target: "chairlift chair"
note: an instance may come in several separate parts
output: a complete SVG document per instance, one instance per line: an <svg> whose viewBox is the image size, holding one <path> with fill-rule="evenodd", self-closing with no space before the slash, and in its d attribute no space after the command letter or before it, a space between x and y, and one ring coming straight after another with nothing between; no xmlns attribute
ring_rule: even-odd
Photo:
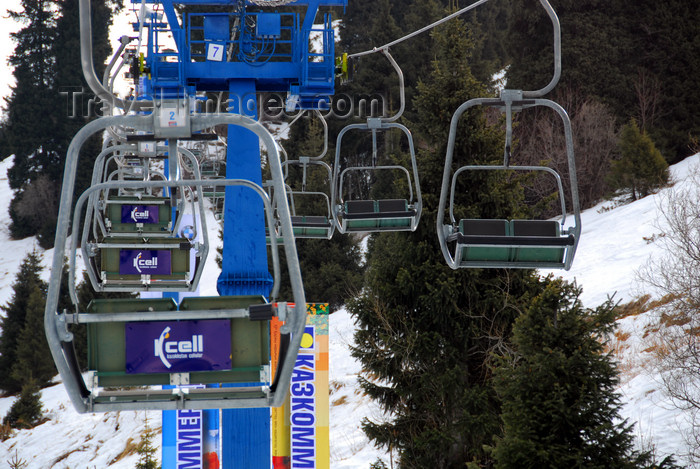
<svg viewBox="0 0 700 469"><path fill-rule="evenodd" d="M286 194L290 209L293 233L295 238L308 239L331 239L335 228L332 218L330 201L327 192L302 190L298 191L293 190L288 184L285 184ZM322 204L326 213L316 212L313 214L303 214L296 209L300 200L310 201ZM275 236L280 240L282 236L280 224L276 223L274 231ZM331 170L329 166L322 162L311 163L314 164L319 164L330 173ZM270 231L266 233L268 246L270 243Z"/></svg>
<svg viewBox="0 0 700 469"><path fill-rule="evenodd" d="M328 125L320 111L315 109L314 114L320 119L324 130L324 143L320 154L313 156L300 156L298 160L289 159L283 146L279 145L279 149L286 159L281 163L285 179L286 196L290 207L293 232L295 238L316 239L331 239L335 228L332 217L329 193L323 190L309 190L308 178L311 168L317 168L323 175L330 191L331 183L333 175L331 167L323 161L328 148ZM301 167L301 181L292 181L292 170L296 167ZM310 203L322 205L321 209L309 212L301 207ZM305 112L301 112L290 122L289 128L303 116ZM267 233L267 241L270 242L270 233ZM279 225L275 233L279 236ZM272 190L272 184L267 187Z"/></svg>
<svg viewBox="0 0 700 469"><path fill-rule="evenodd" d="M551 268L567 270L571 267L581 231L579 206L571 125L567 114L557 103L543 99L523 99L520 92L513 93L505 89L500 98L480 98L469 100L457 109L452 119L437 217L437 230L442 252L449 266L454 269L461 268ZM467 171L488 171L492 172L515 171L545 172L553 176L556 181L561 209L561 220L456 219L454 213L455 190L458 176ZM535 106L546 106L558 113L564 125L574 225L566 227L567 213L564 192L560 176L553 168L542 166L519 166L510 164L510 154L512 134L512 111ZM467 165L452 171L457 125L460 117L468 109L477 105L497 107L506 112L506 145L503 165ZM449 224L442 221L449 202Z"/></svg>
<svg viewBox="0 0 700 469"><path fill-rule="evenodd" d="M417 228L422 209L422 200L415 152L411 132L404 126L396 122L402 114L405 107L404 78L401 69L387 50L382 51L399 75L401 108L393 117L368 118L366 123L348 125L339 132L336 144L331 204L335 224L340 233L357 232L402 231L413 231ZM365 172L376 174L381 171L398 171L407 177L408 198L368 200L345 200L346 183L350 174ZM377 133L398 129L407 141L411 160L410 168L399 165L377 165ZM342 138L349 132L354 130L370 132L372 137L372 161L365 164L341 168Z"/></svg>
<svg viewBox="0 0 700 469"><path fill-rule="evenodd" d="M83 206L87 205L81 246L86 264L87 272L95 291L147 291L156 290L179 291L191 291L196 288L203 266L202 258L207 256L208 244L195 242L176 233L175 229L179 224L185 208L183 193L187 190L196 190L184 184L173 186L167 181L147 181L118 180L94 184L79 198L74 215L74 226L80 226ZM206 232L203 203L191 200L191 213L193 217L193 231L199 223ZM148 195L154 189L164 192L179 187L180 196L156 197ZM121 188L128 188L138 193L138 197L116 196ZM196 168L196 160L188 150L180 149L190 160ZM195 264L194 275L190 272L190 253L194 253ZM93 176L93 184L97 178L102 165L97 163ZM178 200L176 207L172 207L172 200ZM175 165L179 159L173 159Z"/></svg>
<svg viewBox="0 0 700 469"><path fill-rule="evenodd" d="M129 187L108 188L94 194L89 199L86 219L92 219L94 241L99 241L107 237L133 238L138 237L175 237L174 230L185 210L185 188L177 194L167 196L168 190L164 187L151 187L140 189L127 185ZM165 181L166 177L162 171L162 162L159 167L154 167L152 157L135 156L130 151L111 151L112 156L105 158L106 154L97 157L93 171L92 185L110 181L131 182L160 180ZM130 171L125 175L121 168L127 160L136 160L140 162L137 178ZM118 164L118 170L109 172L109 168L112 161ZM181 162L188 161L191 167L195 158L181 158ZM194 205L194 200L190 199L191 205L191 213L196 213L197 209ZM156 156L155 145L154 141L154 156Z"/></svg>
<svg viewBox="0 0 700 469"><path fill-rule="evenodd" d="M139 181L98 181L78 197L74 205L75 170L81 148L90 136L110 126L120 126L153 132L158 116L122 116L104 117L88 124L77 134L68 150L57 228L57 236L45 313L45 330L51 353L73 404L80 413L125 410L157 410L268 407L282 405L289 387L306 320L305 299L292 231L290 212L284 192L283 173L273 138L261 124L241 115L226 114L213 116L191 116L193 131L221 124L244 126L254 132L267 147L275 187L277 209L293 293L294 307L285 303L273 304L279 290L280 266L277 238L273 239L272 260L274 282L271 297L207 297L187 298L177 305L168 299L145 299L97 300L88 305L80 305L75 285L78 244L82 239L82 248L100 243L113 247L142 242L136 238L94 236L89 219L85 223L82 234L74 232L67 244L70 225L79 226L82 218L97 206L91 202L107 191L115 192L130 187L137 191L168 189L173 192L191 186L196 193L207 183L198 173L195 180ZM155 338L142 340L150 353L154 353L154 339L166 350L175 347L184 353L201 349L202 341L195 336L172 345L165 336L173 325L206 324L226 333L222 347L232 346L223 369L166 369L162 372L144 372L137 369L138 358L130 357L134 332L155 327L158 333ZM85 380L73 349L73 328L87 328L90 372ZM276 370L270 368L271 347L267 321L276 316L284 321L278 353L280 358ZM272 206L265 190L248 180L224 179L217 184L242 186L254 191L262 201L268 226L273 225ZM66 253L69 259L68 283L74 311L57 311L63 260ZM173 254L187 240L186 252L196 249L189 239L175 237L153 238L144 234L145 245L172 244ZM200 196L195 213L204 235L200 249L202 265L207 252L206 224ZM183 290L182 285L166 285L177 279L152 279L151 286L156 291ZM97 283L97 290L109 290L104 283L93 267L92 283ZM219 388L187 386L223 383ZM163 384L174 385L173 389L160 389ZM136 284L129 291L145 290ZM83 255L87 260L91 254L83 249ZM198 279L192 279L189 284L195 286Z"/></svg>
<svg viewBox="0 0 700 469"><path fill-rule="evenodd" d="M568 270L572 264L581 233L581 221L571 123L565 110L555 102L542 98L554 89L561 75L561 32L559 19L548 0L539 0L552 24L554 67L553 77L545 87L537 90L502 90L499 98L476 98L463 103L454 113L451 123L436 224L440 247L447 264L452 268L551 268ZM562 211L560 223L554 220L455 219L454 215L455 179L462 171L547 171L556 178ZM552 168L540 166L519 166L510 164L512 137L512 120L513 112L537 106L548 107L558 114L562 121L565 135L573 225L566 226L567 209L560 176ZM470 108L478 105L499 108L506 116L506 138L503 164L496 166L465 166L454 171L452 167L458 122L463 113ZM443 222L449 197L450 217L449 223Z"/></svg>

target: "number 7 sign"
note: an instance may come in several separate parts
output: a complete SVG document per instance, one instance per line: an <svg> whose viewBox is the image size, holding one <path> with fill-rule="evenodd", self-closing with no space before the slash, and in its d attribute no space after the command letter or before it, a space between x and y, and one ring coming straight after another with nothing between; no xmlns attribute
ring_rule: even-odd
<svg viewBox="0 0 700 469"><path fill-rule="evenodd" d="M206 57L208 61L223 61L225 48L224 44L213 43L209 43L207 46L207 57Z"/></svg>

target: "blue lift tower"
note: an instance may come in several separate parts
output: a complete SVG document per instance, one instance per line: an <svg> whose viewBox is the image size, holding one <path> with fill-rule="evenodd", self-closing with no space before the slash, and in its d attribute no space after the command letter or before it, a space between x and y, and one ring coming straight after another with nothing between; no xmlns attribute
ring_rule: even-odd
<svg viewBox="0 0 700 469"><path fill-rule="evenodd" d="M89 123L76 135L67 153L54 256L45 316L46 335L57 367L77 411L223 409L222 468L238 469L270 467L269 408L283 404L306 318L305 302L279 153L273 137L257 120L259 93L283 94L288 110L325 109L333 96L336 65L330 7L346 7L346 0L132 0L138 44L125 36L102 81L94 75L89 0L81 0L81 61L88 84L102 101L106 116ZM177 292L196 292L209 249L202 189L212 183L203 178L196 155L180 142L220 140L214 129L226 126L226 171L216 184L225 188L222 270L216 286L219 296L178 298ZM165 298L94 300L88 305L80 305L74 286L78 252L84 262L93 288L99 292L161 292ZM75 175L81 148L88 138L100 132L105 135L103 151L96 157L91 187L75 195ZM111 74L128 62L137 85L135 95L125 100L113 95ZM276 302L279 276L278 243L283 245L296 306ZM270 369L269 321L275 315L284 321L277 369ZM88 339L88 375L82 375L73 346L74 331L86 327ZM57 311L64 256L69 258L68 282L74 311ZM262 187L261 143L265 147L272 180L274 201ZM277 229L278 236L272 236L273 275L269 272L266 229ZM178 229L184 214L191 217L197 238ZM224 347L208 354L209 333ZM179 358L197 355L196 366ZM115 69L120 56L126 59Z"/></svg>

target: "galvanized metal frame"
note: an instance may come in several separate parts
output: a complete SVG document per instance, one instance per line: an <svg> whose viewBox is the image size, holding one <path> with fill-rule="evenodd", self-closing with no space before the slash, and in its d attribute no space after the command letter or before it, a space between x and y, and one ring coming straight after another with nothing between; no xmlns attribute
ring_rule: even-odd
<svg viewBox="0 0 700 469"><path fill-rule="evenodd" d="M403 72L387 48L381 50L396 72L399 80L400 107L396 114L388 117L368 118L366 123L346 125L337 135L332 187L331 206L333 213L333 219L337 229L341 233L347 233L347 224L343 217L344 210L343 206L344 202L342 190L343 177L347 171L359 170L400 169L404 170L408 177L409 197L408 204L415 211L408 230L413 231L417 228L422 211L422 198L415 150L411 132L403 125L396 122L401 116L405 109L405 82ZM377 153L376 134L378 130L388 130L390 129L398 129L404 134L408 141L410 154L413 180L411 180L411 175L405 167L396 165L376 166ZM371 131L373 147L373 164L361 167L349 167L341 171L340 157L343 135L352 130L358 130ZM368 232L377 231L404 231L408 229L393 227L364 230ZM413 199L415 189L415 201Z"/></svg>
<svg viewBox="0 0 700 469"><path fill-rule="evenodd" d="M332 189L331 206L336 229L341 233L347 232L343 216L343 202L342 185L344 177L347 171L393 169L402 170L407 174L408 178L409 197L408 204L415 210L415 214L412 218L410 231L414 231L420 219L422 208L422 199L415 151L410 131L403 124L379 122L375 119L375 123L351 124L343 128L339 133L337 138ZM375 132L379 130L386 130L393 128L399 129L405 134L408 140L411 163L411 174L406 167L397 165L359 166L344 168L341 172L340 158L343 135L352 130L369 130Z"/></svg>
<svg viewBox="0 0 700 469"><path fill-rule="evenodd" d="M557 185L562 218L560 222L563 227L565 223L567 214L566 211L566 204L561 176L552 168L543 166L519 166L475 165L468 165L459 168L453 175L450 191L450 204L449 209L450 219L453 225L458 223L454 215L454 203L457 179L460 173L467 171L496 171L500 170L517 171L538 171L545 172L553 176Z"/></svg>
<svg viewBox="0 0 700 469"><path fill-rule="evenodd" d="M454 113L451 123L440 197L436 221L438 238L444 258L449 266L454 269L462 267L507 268L559 268L570 269L581 234L581 219L571 123L567 113L558 103L540 98L553 90L561 77L561 31L559 19L548 0L539 0L552 24L553 32L553 57L554 67L552 79L545 87L537 90L502 90L499 98L478 98L469 100L461 105ZM466 166L457 170L457 172L470 169L497 170L544 170L540 167L520 167L510 165L510 155L512 139L512 113L518 110L536 106L545 106L555 111L560 117L564 126L574 225L563 232L559 240L554 240L556 246L566 246L566 254L563 263L504 262L500 261L486 262L460 262L458 248L454 256L450 252L448 242L458 230L453 214L454 178L450 188L450 183L457 128L460 117L470 108L477 105L503 108L506 116L506 141L503 166ZM448 193L450 198L450 216L452 224L443 223L447 203ZM562 228L566 216L566 212L560 178L556 177L563 205ZM496 246L511 246L500 242Z"/></svg>
<svg viewBox="0 0 700 469"><path fill-rule="evenodd" d="M279 155L272 135L259 123L245 116L229 114L193 116L191 120L193 133L218 125L235 125L243 127L256 134L267 149L269 162L276 194L276 202L283 233L284 249L288 266L295 307L288 312L282 334L290 339L288 351L281 361L274 389L263 387L256 389L219 388L215 391L175 389L171 391L137 390L109 398L107 393L102 393L102 398L89 391L81 375L72 347L72 335L66 326L69 321L80 321L79 304L75 305L77 316L57 310L62 270L71 223L72 205L79 151L89 137L98 132L112 126L122 126L153 133L155 128L154 114L143 116L126 116L104 117L89 123L78 132L71 143L67 153L58 219L54 253L45 310L45 332L53 358L73 405L78 412L97 412L119 410L154 410L226 408L278 407L283 404L290 381L306 320L305 299L289 210L285 196L283 176ZM192 184L191 181L172 181L167 184L180 185ZM205 185L208 181L198 180L194 184ZM187 319L188 312L182 312L181 319ZM160 182L145 182L141 184L164 184ZM83 197L81 204L88 200L89 194ZM237 184L241 181L230 181L229 184ZM249 392L260 395L249 396Z"/></svg>
<svg viewBox="0 0 700 469"><path fill-rule="evenodd" d="M457 231L453 214L454 180L451 176L458 122L460 118L469 108L480 105L485 106L504 106L504 100L497 98L477 98L468 101L460 106L454 114L451 123L440 197L436 221L438 238L444 258L449 266L454 269L462 267L501 268L561 268L568 270L572 263L581 233L581 222L577 180L573 144L573 136L570 120L565 110L555 102L544 99L532 99L524 101L514 101L510 104L522 107L544 106L553 109L560 117L564 126L569 177L574 225L562 231L562 238L574 237L573 245L567 245L565 260L561 263L507 262L500 261L472 263L460 261L458 253L452 254L448 246L448 238ZM530 166L514 166L509 164L509 141L507 138L506 151L504 157L504 164L500 166L490 165L479 166L473 165L462 167L455 171L455 175L459 172L466 170L541 170L545 168ZM444 219L448 195L450 199L450 212L451 224L444 224ZM563 204L563 192L559 179L560 196ZM564 208L562 219L562 229L566 214ZM510 105L506 112L511 112Z"/></svg>

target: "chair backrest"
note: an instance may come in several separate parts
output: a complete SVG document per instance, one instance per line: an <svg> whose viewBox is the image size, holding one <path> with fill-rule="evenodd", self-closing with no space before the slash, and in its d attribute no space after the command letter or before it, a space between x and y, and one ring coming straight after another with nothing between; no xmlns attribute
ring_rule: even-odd
<svg viewBox="0 0 700 469"><path fill-rule="evenodd" d="M408 204L407 200L403 199L386 199L384 200L378 200L378 208L379 212L406 212L408 209Z"/></svg>
<svg viewBox="0 0 700 469"><path fill-rule="evenodd" d="M560 235L559 223L553 220L512 220L511 224L514 237L515 236L528 236L551 237L556 237Z"/></svg>
<svg viewBox="0 0 700 469"><path fill-rule="evenodd" d="M509 231L509 225L507 220L499 219L462 219L459 223L459 232L465 235L488 236L507 236Z"/></svg>
<svg viewBox="0 0 700 469"><path fill-rule="evenodd" d="M345 209L346 213L350 214L375 213L375 205L373 200L353 200L345 202Z"/></svg>

